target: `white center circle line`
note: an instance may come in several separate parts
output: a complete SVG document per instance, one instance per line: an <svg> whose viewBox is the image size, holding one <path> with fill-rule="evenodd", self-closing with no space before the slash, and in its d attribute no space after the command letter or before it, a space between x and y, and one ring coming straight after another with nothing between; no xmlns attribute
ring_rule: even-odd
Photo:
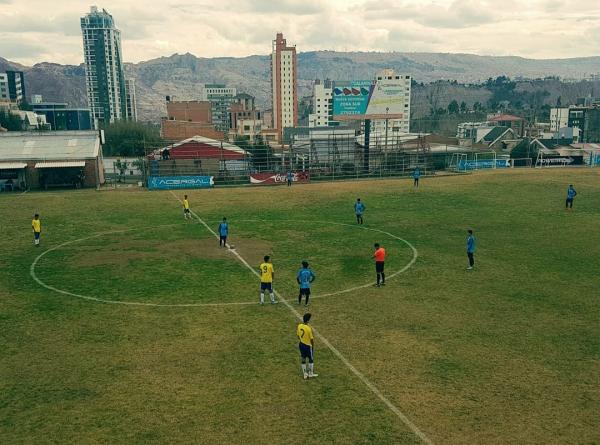
<svg viewBox="0 0 600 445"><path fill-rule="evenodd" d="M176 308L191 307L212 307L256 305L256 301L246 302L200 303L161 303L137 302L105 299L81 294L64 290L48 284L43 281L37 276L35 268L41 259L49 253L60 249L65 246L108 235L135 231L155 229L159 227L169 227L181 224L166 224L168 225L155 226L142 229L137 228L131 229L122 229L98 233L93 235L65 242L50 248L43 252L35 258L30 267L30 275L37 284L51 291L61 294L85 300L108 304L114 304L131 306L150 307L172 307ZM411 243L404 239L391 233L378 229L344 223L320 221L303 221L306 222L316 222L357 228L374 232L380 233L402 242L410 248L413 254L411 260L401 269L389 275L388 280L397 276L405 272L413 266L418 257L418 251ZM311 299L329 297L345 294L373 286L373 281L369 283L325 294L318 294L311 297ZM269 221L257 219L241 219L240 222L291 222L294 220L281 220Z"/></svg>

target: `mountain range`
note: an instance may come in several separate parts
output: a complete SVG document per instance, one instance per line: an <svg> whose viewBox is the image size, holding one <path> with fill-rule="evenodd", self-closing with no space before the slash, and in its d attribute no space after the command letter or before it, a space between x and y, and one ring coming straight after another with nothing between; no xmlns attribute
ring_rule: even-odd
<svg viewBox="0 0 600 445"><path fill-rule="evenodd" d="M370 79L378 71L385 68L392 68L403 74L410 74L416 82L428 83L443 79L457 81L461 83L476 83L502 74L510 77L541 78L549 76L558 76L562 78L580 78L600 72L600 57L537 60L518 57L479 56L468 54L378 52L351 52L318 51L298 53L298 85L300 97L310 95L313 79ZM270 108L270 56L257 55L237 58L231 57L201 58L188 53L183 55L177 54L137 63L125 63L126 76L136 78L136 93L140 120L158 122L166 112L164 100L167 94L178 100L198 99L200 85L207 83L223 83L255 96L258 105L264 109ZM0 72L10 68L25 71L27 94L42 94L46 101L68 102L71 106L87 106L83 65L63 65L45 62L29 67L0 58Z"/></svg>

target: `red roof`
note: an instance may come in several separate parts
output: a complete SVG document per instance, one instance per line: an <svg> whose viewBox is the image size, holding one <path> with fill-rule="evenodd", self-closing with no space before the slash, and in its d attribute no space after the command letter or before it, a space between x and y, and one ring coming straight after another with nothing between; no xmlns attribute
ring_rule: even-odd
<svg viewBox="0 0 600 445"><path fill-rule="evenodd" d="M524 120L523 118L516 116L508 114L500 114L489 119L489 122L508 121L520 121Z"/></svg>
<svg viewBox="0 0 600 445"><path fill-rule="evenodd" d="M205 143L193 141L190 141L169 149L169 154L171 159L199 159L197 158L210 159L237 160L244 160L246 155L242 152L234 151L225 147L218 147Z"/></svg>

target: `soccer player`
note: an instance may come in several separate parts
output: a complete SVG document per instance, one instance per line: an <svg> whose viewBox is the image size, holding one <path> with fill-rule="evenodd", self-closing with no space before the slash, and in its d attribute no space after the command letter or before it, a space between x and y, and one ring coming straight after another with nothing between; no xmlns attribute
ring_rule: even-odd
<svg viewBox="0 0 600 445"><path fill-rule="evenodd" d="M359 197L357 200L354 206L357 222L357 224L363 224L363 214L366 208L364 204Z"/></svg>
<svg viewBox="0 0 600 445"><path fill-rule="evenodd" d="M268 255L264 257L264 262L260 266L261 287L260 298L260 304L264 304L264 296L265 290L269 290L271 300L271 304L276 304L273 288L274 269L272 264L270 262L270 258Z"/></svg>
<svg viewBox="0 0 600 445"><path fill-rule="evenodd" d="M304 379L317 377L319 375L314 373L313 351L314 349L314 338L312 329L308 324L311 318L310 312L303 315L303 322L297 325L297 336L299 340L299 346L301 358L301 366ZM308 358L308 367L306 361Z"/></svg>
<svg viewBox="0 0 600 445"><path fill-rule="evenodd" d="M566 205L565 209L572 209L574 199L577 194L576 190L575 190L573 185L571 183L568 188L567 192Z"/></svg>
<svg viewBox="0 0 600 445"><path fill-rule="evenodd" d="M228 225L226 217L223 217L223 219L218 228L219 238L220 236L219 243L220 247L225 247L227 246L226 241L227 243L228 229Z"/></svg>
<svg viewBox="0 0 600 445"><path fill-rule="evenodd" d="M413 186L418 188L419 184L419 179L421 174L419 169L417 166L414 171L412 177L413 175L414 182Z"/></svg>
<svg viewBox="0 0 600 445"><path fill-rule="evenodd" d="M290 187L292 186L293 178L293 174L291 170L287 172L287 186Z"/></svg>
<svg viewBox="0 0 600 445"><path fill-rule="evenodd" d="M315 280L316 276L313 271L309 268L309 264L306 260L302 262L302 267L297 273L297 281L300 287L299 291L298 300L298 304L301 304L303 294L305 297L305 306L309 306L309 301L311 290L311 283Z"/></svg>
<svg viewBox="0 0 600 445"><path fill-rule="evenodd" d="M467 245L467 254L469 262L469 267L468 265L467 270L472 270L474 266L474 254L476 246L476 242L475 238L471 229L468 230Z"/></svg>
<svg viewBox="0 0 600 445"><path fill-rule="evenodd" d="M183 204L184 218L187 219L191 219L190 207L187 195L184 195Z"/></svg>
<svg viewBox="0 0 600 445"><path fill-rule="evenodd" d="M381 244L375 243L374 245L375 251L373 256L375 260L375 265L377 277L376 287L385 286L385 280L384 265L386 254L386 252L384 248L379 245Z"/></svg>
<svg viewBox="0 0 600 445"><path fill-rule="evenodd" d="M34 238L34 245L38 248L40 244L41 226L41 222L39 218L39 214L36 213L32 221L32 227Z"/></svg>

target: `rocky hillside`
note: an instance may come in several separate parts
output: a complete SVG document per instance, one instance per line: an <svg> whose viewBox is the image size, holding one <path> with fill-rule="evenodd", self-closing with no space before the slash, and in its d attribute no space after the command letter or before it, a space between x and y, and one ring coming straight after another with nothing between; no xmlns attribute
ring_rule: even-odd
<svg viewBox="0 0 600 445"><path fill-rule="evenodd" d="M471 83L498 76L537 78L546 76L577 77L600 72L600 57L546 60L537 60L514 57L477 56L466 54L344 52L321 51L298 54L300 96L310 95L312 81L316 78L345 79L358 79L371 78L376 71L385 68L393 68L400 72L410 74L418 82L428 83L442 79ZM164 96L169 95L181 100L197 98L199 86L204 83L225 83L257 97L258 104L264 108L268 107L270 91L269 77L270 61L269 56L252 56L240 58L199 58L191 54L175 55L133 64L126 64L127 75L136 78L139 115L142 120L158 121L165 112ZM68 102L72 105L85 106L86 102L83 67L45 63L36 64L32 67L24 67L0 58L0 71L13 68L25 70L28 94L42 94L46 100ZM415 93L413 100L414 111L418 114L426 113L429 108L428 99L432 92L440 95L439 105L445 107L453 99L466 102L485 101L489 94L486 90L445 84L449 87L427 87ZM590 86L568 88L568 94L590 93ZM546 100L551 101L556 98L549 96ZM564 104L568 97L562 97Z"/></svg>

